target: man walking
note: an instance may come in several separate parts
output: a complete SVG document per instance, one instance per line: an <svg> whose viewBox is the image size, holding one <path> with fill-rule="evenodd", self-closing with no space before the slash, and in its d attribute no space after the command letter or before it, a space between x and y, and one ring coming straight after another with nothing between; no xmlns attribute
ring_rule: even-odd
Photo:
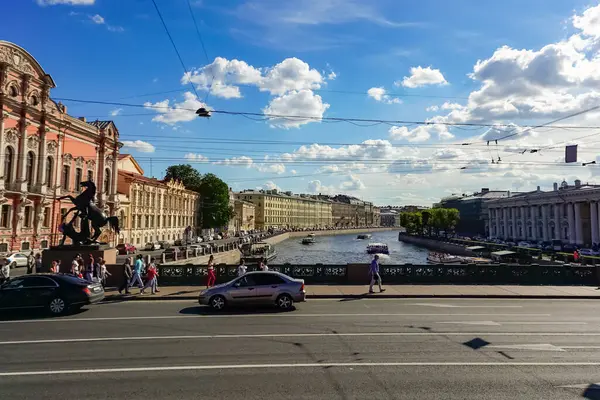
<svg viewBox="0 0 600 400"><path fill-rule="evenodd" d="M142 283L141 275L143 270L144 264L142 259L142 255L137 255L133 270L133 275L129 286L131 287L135 285L137 285L141 292L143 290L144 286L143 281Z"/></svg>
<svg viewBox="0 0 600 400"><path fill-rule="evenodd" d="M123 266L123 283L119 288L119 293L122 294L123 290L125 290L125 294L130 294L129 288L129 284L132 277L131 261L132 259L131 257L127 257Z"/></svg>
<svg viewBox="0 0 600 400"><path fill-rule="evenodd" d="M371 278L369 289L370 294L374 293L373 288L374 285L377 280L380 292L384 292L386 290L382 288L382 284L381 279L379 272L379 255L376 254L373 259L370 265L369 271Z"/></svg>

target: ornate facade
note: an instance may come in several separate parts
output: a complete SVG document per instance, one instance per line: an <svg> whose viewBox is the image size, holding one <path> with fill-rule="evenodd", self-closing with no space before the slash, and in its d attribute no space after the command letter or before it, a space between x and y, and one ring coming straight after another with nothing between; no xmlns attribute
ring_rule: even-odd
<svg viewBox="0 0 600 400"><path fill-rule="evenodd" d="M516 194L504 199L488 202L488 211L486 223L486 229L490 237L516 240L541 241L560 240L565 243L588 245L600 242L600 186L590 185L583 185L577 179L574 186L564 182L559 186L555 182L553 191L546 191L537 190L532 192Z"/></svg>
<svg viewBox="0 0 600 400"><path fill-rule="evenodd" d="M183 239L186 229L195 232L199 205L199 197L198 193L186 189L182 183L175 181L165 181L143 176L144 171L130 154L119 155L118 192L121 200L118 215L123 227L118 239L118 243L130 243L136 245L138 248L146 243L162 241L172 242L178 239Z"/></svg>
<svg viewBox="0 0 600 400"><path fill-rule="evenodd" d="M234 232L239 232L240 230L249 231L255 229L255 205L249 201L239 200L236 199L234 203L234 211L235 213L234 218L235 224L234 228Z"/></svg>
<svg viewBox="0 0 600 400"><path fill-rule="evenodd" d="M24 250L45 248L58 242L58 228L62 214L72 206L70 202L57 200L60 196L69 195L76 196L80 191L79 183L90 178L97 184L97 204L112 216L117 209L116 184L117 159L119 150L118 131L111 121L96 121L88 124L85 119L78 119L67 115L67 107L50 99L50 92L56 85L51 77L30 54L15 44L0 40L0 153L2 157L0 164L0 251Z"/></svg>

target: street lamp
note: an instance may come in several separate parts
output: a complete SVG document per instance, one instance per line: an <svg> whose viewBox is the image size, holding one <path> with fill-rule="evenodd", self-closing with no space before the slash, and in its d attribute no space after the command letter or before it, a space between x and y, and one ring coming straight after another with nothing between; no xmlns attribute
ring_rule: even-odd
<svg viewBox="0 0 600 400"><path fill-rule="evenodd" d="M196 109L196 113L199 117L210 118L211 116L210 111L203 107L202 107L197 110Z"/></svg>

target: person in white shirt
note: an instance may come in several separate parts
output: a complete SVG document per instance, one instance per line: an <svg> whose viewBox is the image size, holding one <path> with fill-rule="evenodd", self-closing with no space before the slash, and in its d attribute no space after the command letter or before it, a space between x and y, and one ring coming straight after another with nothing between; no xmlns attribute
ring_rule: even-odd
<svg viewBox="0 0 600 400"><path fill-rule="evenodd" d="M245 264L245 260L242 258L240 261L240 263L237 270L237 275L238 277L242 276L246 273L247 269L247 267Z"/></svg>
<svg viewBox="0 0 600 400"><path fill-rule="evenodd" d="M269 269L267 265L267 261L266 258L262 258L259 264L259 269L262 271L268 271Z"/></svg>
<svg viewBox="0 0 600 400"><path fill-rule="evenodd" d="M3 285L2 284L10 279L10 265L7 259L1 259L0 261L0 265L2 265L0 268L0 285Z"/></svg>

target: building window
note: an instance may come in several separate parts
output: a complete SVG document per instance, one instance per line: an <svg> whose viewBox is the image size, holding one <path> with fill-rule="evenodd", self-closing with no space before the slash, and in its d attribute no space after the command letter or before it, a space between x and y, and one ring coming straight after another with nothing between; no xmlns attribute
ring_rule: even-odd
<svg viewBox="0 0 600 400"><path fill-rule="evenodd" d="M0 226L3 228L8 228L9 226L10 214L11 206L9 205L2 205L1 209L0 220Z"/></svg>
<svg viewBox="0 0 600 400"><path fill-rule="evenodd" d="M47 187L51 187L52 185L53 171L53 158L51 157L47 157L46 167L45 176L45 183Z"/></svg>
<svg viewBox="0 0 600 400"><path fill-rule="evenodd" d="M51 210L50 207L45 207L43 211L43 219L42 226L45 227L49 227L50 225Z"/></svg>
<svg viewBox="0 0 600 400"><path fill-rule="evenodd" d="M65 165L63 166L62 177L62 185L63 189L68 191L70 188L70 167L69 165Z"/></svg>
<svg viewBox="0 0 600 400"><path fill-rule="evenodd" d="M27 153L26 164L26 177L28 189L30 189L34 182L34 165L35 157L34 153L30 151L30 152Z"/></svg>
<svg viewBox="0 0 600 400"><path fill-rule="evenodd" d="M81 168L76 168L75 185L75 190L78 191L79 191L81 187L82 177L83 172Z"/></svg>
<svg viewBox="0 0 600 400"><path fill-rule="evenodd" d="M49 241L47 240L42 240L40 243L40 247L43 249L48 249L49 245Z"/></svg>
<svg viewBox="0 0 600 400"><path fill-rule="evenodd" d="M150 227L149 222L149 216L145 216L145 227Z"/></svg>
<svg viewBox="0 0 600 400"><path fill-rule="evenodd" d="M13 173L14 159L14 152L12 148L13 147L7 147L5 151L4 172L5 177L5 181L8 183L12 182Z"/></svg>
<svg viewBox="0 0 600 400"><path fill-rule="evenodd" d="M110 189L111 180L111 176L110 169L106 168L108 169L105 169L104 183L104 193L108 193L107 194L110 192L109 187Z"/></svg>
<svg viewBox="0 0 600 400"><path fill-rule="evenodd" d="M30 243L28 242L22 242L21 245L21 251L31 250L30 249Z"/></svg>
<svg viewBox="0 0 600 400"><path fill-rule="evenodd" d="M32 218L33 210L31 206L26 206L24 210L24 226L28 228L31 227L32 223Z"/></svg>
<svg viewBox="0 0 600 400"><path fill-rule="evenodd" d="M87 173L87 180L91 182L94 180L93 177L93 172L92 170L88 170Z"/></svg>
<svg viewBox="0 0 600 400"><path fill-rule="evenodd" d="M132 221L132 229L136 229L136 220L135 216L133 216Z"/></svg>
<svg viewBox="0 0 600 400"><path fill-rule="evenodd" d="M8 243L0 243L0 252L8 252Z"/></svg>
<svg viewBox="0 0 600 400"><path fill-rule="evenodd" d="M142 222L141 215L138 215L137 218L137 226L138 228L142 228Z"/></svg>
<svg viewBox="0 0 600 400"><path fill-rule="evenodd" d="M33 106L37 106L39 103L37 96L34 95L30 97L30 104Z"/></svg>

